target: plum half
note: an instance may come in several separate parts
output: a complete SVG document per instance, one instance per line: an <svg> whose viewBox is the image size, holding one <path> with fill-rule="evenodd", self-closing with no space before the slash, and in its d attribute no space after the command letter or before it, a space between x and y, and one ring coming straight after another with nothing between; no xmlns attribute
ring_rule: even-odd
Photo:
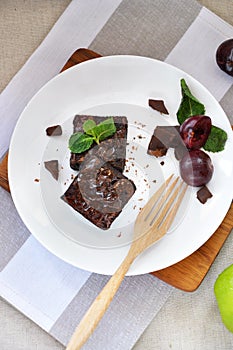
<svg viewBox="0 0 233 350"><path fill-rule="evenodd" d="M186 119L180 127L180 131L181 139L182 137L184 143L188 149L197 149L201 148L205 144L210 133L212 124L211 119L210 117L202 115L196 115Z"/></svg>

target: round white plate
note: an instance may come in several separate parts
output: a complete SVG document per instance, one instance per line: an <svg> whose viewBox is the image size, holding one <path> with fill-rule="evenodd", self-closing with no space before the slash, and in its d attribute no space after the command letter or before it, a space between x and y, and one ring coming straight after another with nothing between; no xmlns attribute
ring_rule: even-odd
<svg viewBox="0 0 233 350"><path fill-rule="evenodd" d="M80 268L101 274L112 274L121 262L129 249L135 218L139 210L167 176L171 173L179 173L178 164L173 155L173 151L169 150L167 156L158 159L146 153L150 138L156 125L177 125L176 113L181 99L180 79L184 77L193 94L206 106L206 115L210 116L214 125L221 127L227 132L228 138L224 151L210 155L214 166L213 178L207 186L214 196L203 206L196 198L196 189L190 188L179 213L172 227L166 236L145 252L135 261L127 274L132 275L146 273L167 267L185 258L205 243L221 223L230 205L232 198L232 148L233 140L230 124L220 105L208 91L192 77L168 64L152 59L134 56L110 56L84 62L60 74L50 81L34 96L21 115L14 131L9 152L9 179L12 196L19 214L30 231L47 249L62 259ZM125 174L135 182L137 190L109 230L104 231L97 228L62 201L60 197L70 184L75 173L69 169L69 152L67 146L69 137L72 132L72 122L75 114L110 115L125 115L128 119L129 127L127 153L128 159ZM59 181L55 181L49 172L44 169L43 161L58 158L60 169ZM169 113L168 117L148 107L148 98L160 99L164 100ZM63 135L56 137L48 137L45 132L46 127L57 124L62 125Z"/></svg>

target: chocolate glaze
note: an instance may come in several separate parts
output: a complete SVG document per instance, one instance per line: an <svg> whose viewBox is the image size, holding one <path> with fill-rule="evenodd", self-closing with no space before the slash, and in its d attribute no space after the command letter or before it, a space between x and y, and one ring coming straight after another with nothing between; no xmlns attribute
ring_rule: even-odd
<svg viewBox="0 0 233 350"><path fill-rule="evenodd" d="M135 184L119 171L108 163L96 156L94 151L90 151L86 156L80 168L79 174L75 178L67 190L61 198L74 209L95 225L100 228L105 230L108 229L116 218L121 212L123 208L134 193L136 189Z"/></svg>

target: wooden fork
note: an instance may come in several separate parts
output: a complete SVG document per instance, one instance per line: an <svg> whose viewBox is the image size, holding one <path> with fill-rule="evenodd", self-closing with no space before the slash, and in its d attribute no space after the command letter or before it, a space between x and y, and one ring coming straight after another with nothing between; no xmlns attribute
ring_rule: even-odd
<svg viewBox="0 0 233 350"><path fill-rule="evenodd" d="M67 350L79 350L84 344L93 332L107 309L132 263L136 258L141 253L165 235L171 225L186 191L187 187L183 182L180 182L178 176L174 181L170 182L173 176L172 174L162 185L154 195L150 199L138 215L136 221L135 221L133 241L127 255L117 270L113 275L92 304L77 327L66 349Z"/></svg>

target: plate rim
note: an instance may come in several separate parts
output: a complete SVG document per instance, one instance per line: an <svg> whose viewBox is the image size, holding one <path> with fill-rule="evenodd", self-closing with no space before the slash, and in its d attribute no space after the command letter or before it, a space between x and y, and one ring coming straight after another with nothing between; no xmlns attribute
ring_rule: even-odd
<svg viewBox="0 0 233 350"><path fill-rule="evenodd" d="M40 88L27 105L26 105L17 122L13 132L10 144L8 162L9 182L13 200L15 204L16 208L20 215L23 221L30 231L30 225L27 221L27 225L25 222L25 218L20 214L20 209L18 206L14 188L12 173L12 166L13 162L12 147L13 147L15 134L17 133L17 128L24 115L25 111L33 102L37 97L41 90L46 89L49 84L57 79L62 75L71 74L73 70L82 69L81 66L92 64L97 61L108 61L112 59L117 60L122 59L132 59L149 60L170 67L180 73L184 75L189 77L204 89L208 94L212 96L222 110L230 127L230 122L221 106L211 93L197 80L191 75L172 65L168 63L153 58L141 56L127 55L112 55L108 56L100 57L80 63L60 73L51 79L44 85ZM52 253L60 258L65 261L83 269L87 269L82 266L77 266L74 262L64 258L54 252L54 250L44 244L44 240L39 238L35 233L31 234L47 249ZM154 271L153 267L151 271L138 272L129 271L128 275L133 275L150 272ZM222 219L224 218L231 204L231 200L229 203L225 205L226 211ZM183 259L191 254L199 248L200 246L187 254ZM104 271L94 271L92 269L88 271L95 272L105 274ZM211 237L214 232L205 240L206 241ZM173 264L181 260L180 257L178 260L172 263ZM172 264L168 264L165 268ZM202 242L203 245L206 242Z"/></svg>

